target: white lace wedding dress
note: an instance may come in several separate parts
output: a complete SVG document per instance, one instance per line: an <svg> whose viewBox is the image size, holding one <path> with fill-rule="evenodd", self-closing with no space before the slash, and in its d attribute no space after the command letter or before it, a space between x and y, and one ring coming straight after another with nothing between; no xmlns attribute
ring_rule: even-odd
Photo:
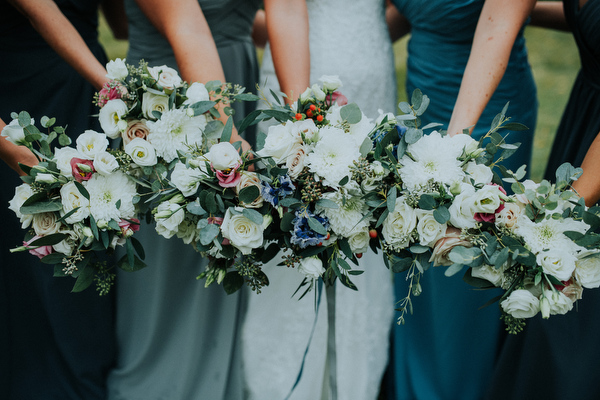
<svg viewBox="0 0 600 400"><path fill-rule="evenodd" d="M316 82L321 75L339 75L344 85L340 90L351 102L356 102L368 117L377 118L379 109L388 112L396 112L396 86L392 50L385 22L385 0L307 0L310 26L311 82ZM271 283L260 295L248 291L246 316L242 328L242 352L246 399L251 400L285 399L296 382L309 341L315 318L315 297L312 292L300 300L292 295L302 280L301 274L284 266L277 266L278 260L264 267ZM368 400L377 398L383 373L388 362L389 330L393 323L394 304L391 274L384 266L381 256L370 253L362 257L359 269L365 270L365 274L351 278L359 290L355 292L338 284L336 295L336 346L338 399L343 400ZM291 395L289 400L327 399L326 379L327 317L326 297L323 293L316 317L316 328L308 350L301 378ZM268 88L278 89L270 53L266 48L261 71L261 83L267 83L264 93L269 93Z"/></svg>

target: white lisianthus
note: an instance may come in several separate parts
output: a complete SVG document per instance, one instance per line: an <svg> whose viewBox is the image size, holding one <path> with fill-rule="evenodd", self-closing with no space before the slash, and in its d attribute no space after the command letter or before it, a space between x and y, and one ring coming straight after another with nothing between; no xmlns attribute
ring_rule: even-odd
<svg viewBox="0 0 600 400"><path fill-rule="evenodd" d="M55 175L48 173L37 173L35 177L35 182L40 183L52 184L53 183L58 181L57 177Z"/></svg>
<svg viewBox="0 0 600 400"><path fill-rule="evenodd" d="M586 288L596 288L600 287L600 252L597 250L588 250L579 254L578 260L576 262L576 266L574 275L579 283Z"/></svg>
<svg viewBox="0 0 600 400"><path fill-rule="evenodd" d="M117 171L107 176L98 174L94 174L87 184L86 188L90 196L90 205L91 215L98 221L108 221L113 220L118 221L122 219L132 219L135 215L135 209L133 203L133 197L137 195L136 186L134 182L130 179L122 171ZM116 206L120 200L120 207Z"/></svg>
<svg viewBox="0 0 600 400"><path fill-rule="evenodd" d="M181 239L185 244L189 244L197 240L198 235L198 231L196 227L196 223L194 221L190 221L184 220L179 224L178 229L176 236Z"/></svg>
<svg viewBox="0 0 600 400"><path fill-rule="evenodd" d="M301 121L289 122L287 123L287 127L292 136L294 136L294 145L303 142L306 144L308 144L318 140L319 128L317 127L312 119L306 119Z"/></svg>
<svg viewBox="0 0 600 400"><path fill-rule="evenodd" d="M36 234L40 236L44 236L56 233L61 229L62 223L58 222L58 218L55 212L41 212L33 215L33 219L32 226Z"/></svg>
<svg viewBox="0 0 600 400"><path fill-rule="evenodd" d="M414 191L422 187L427 185L430 180L448 185L456 181L462 181L465 175L457 158L456 152L448 151L449 137L442 138L439 132L435 131L430 134L423 137L415 143L408 146L406 153L399 161L402 166L400 173L403 182L407 189Z"/></svg>
<svg viewBox="0 0 600 400"><path fill-rule="evenodd" d="M233 212L231 208L228 208L221 226L221 230L223 237L229 239L230 243L245 255L251 254L251 251L263 245L264 219L262 224L257 224L247 217L242 213L244 209L241 207L235 207Z"/></svg>
<svg viewBox="0 0 600 400"><path fill-rule="evenodd" d="M182 80L179 76L176 70L165 65L161 66L153 67L148 67L148 71L152 77L156 80L159 85L166 89L173 89L182 85Z"/></svg>
<svg viewBox="0 0 600 400"><path fill-rule="evenodd" d="M288 121L284 124L281 124L270 126L268 132L263 148L256 153L262 157L272 157L274 161L278 164L284 163L291 152L296 142L299 142L297 137L292 134L292 124L294 123Z"/></svg>
<svg viewBox="0 0 600 400"><path fill-rule="evenodd" d="M334 104L328 111L327 119L330 121L331 125L339 127L346 127L348 135L356 142L356 146L360 147L365 139L366 139L375 126L371 119L367 118L365 114L361 112L362 117L358 123L347 125L341 115L341 109L344 107Z"/></svg>
<svg viewBox="0 0 600 400"><path fill-rule="evenodd" d="M331 200L337 204L338 208L329 208L321 206L318 202L315 207L315 211L319 214L325 216L329 221L331 228L335 234L347 238L365 229L368 229L369 219L363 219L368 212L368 208L363 199L359 196L354 196L342 193L340 190L323 194L323 199Z"/></svg>
<svg viewBox="0 0 600 400"><path fill-rule="evenodd" d="M107 63L106 68L107 72L106 77L112 80L124 80L128 75L128 71L125 59L117 58L114 60L112 60Z"/></svg>
<svg viewBox="0 0 600 400"><path fill-rule="evenodd" d="M312 90L309 86L299 97L299 100L303 102L307 101L312 95ZM294 109L297 110L297 102Z"/></svg>
<svg viewBox="0 0 600 400"><path fill-rule="evenodd" d="M511 203L508 202L504 203L504 207L500 212L496 214L495 224L499 227L504 227L512 231L515 229L519 218L522 214L524 209L521 203Z"/></svg>
<svg viewBox="0 0 600 400"><path fill-rule="evenodd" d="M187 197L192 195L196 193L200 184L200 181L204 175L201 170L193 168L187 168L185 164L178 162L175 166L171 175L171 182L176 188L180 190L183 195Z"/></svg>
<svg viewBox="0 0 600 400"><path fill-rule="evenodd" d="M544 290L543 295L544 298L548 299L549 307L549 315L563 315L572 310L574 302L567 296L561 292L553 290Z"/></svg>
<svg viewBox="0 0 600 400"><path fill-rule="evenodd" d="M162 113L168 110L168 96L162 95L158 95L151 93L145 92L142 97L142 112L145 117L152 120L156 120L156 118L152 112L155 111Z"/></svg>
<svg viewBox="0 0 600 400"><path fill-rule="evenodd" d="M501 302L501 306L504 311L515 318L523 319L524 318L530 318L536 315L540 310L540 302L538 298L533 295L530 291L523 289L519 289L512 292L506 299Z"/></svg>
<svg viewBox="0 0 600 400"><path fill-rule="evenodd" d="M468 156L475 158L484 151L479 146L478 141L474 139L469 135L465 134L456 134L458 135L444 137L445 143L447 147L447 151L453 153L455 157L459 157Z"/></svg>
<svg viewBox="0 0 600 400"><path fill-rule="evenodd" d="M103 152L96 155L93 162L94 169L99 173L103 175L108 175L115 171L119 166L118 162L115 157L111 154L107 152Z"/></svg>
<svg viewBox="0 0 600 400"><path fill-rule="evenodd" d="M348 242L353 253L364 253L368 251L370 238L368 228L364 228L358 232L353 234L348 238Z"/></svg>
<svg viewBox="0 0 600 400"><path fill-rule="evenodd" d="M126 144L124 149L126 153L130 156L135 164L142 166L154 166L157 162L157 158L156 151L153 145L147 141L141 138L136 137L128 143Z"/></svg>
<svg viewBox="0 0 600 400"><path fill-rule="evenodd" d="M65 229L61 229L60 232L61 234L65 234L68 236L60 242L56 244L52 245L53 249L57 252L65 255L70 256L75 248L77 240L79 239L79 235L73 230Z"/></svg>
<svg viewBox="0 0 600 400"><path fill-rule="evenodd" d="M496 287L500 287L502 284L504 276L504 268L498 269L491 265L484 264L483 266L477 267L471 269L471 275L476 278L483 279L488 281Z"/></svg>
<svg viewBox="0 0 600 400"><path fill-rule="evenodd" d="M150 121L147 123L151 132L148 136L148 141L155 147L158 156L164 158L167 163L177 158L177 150L185 152L189 146L202 146L203 138L202 128L198 125L197 120L188 116L185 109L175 109L164 112L160 120L154 122Z"/></svg>
<svg viewBox="0 0 600 400"><path fill-rule="evenodd" d="M88 199L83 196L73 181L71 181L62 186L60 191L61 197L61 201L63 208L61 212L61 217L73 210L77 209L75 212L65 219L66 224L73 224L82 221L90 215L90 203Z"/></svg>
<svg viewBox="0 0 600 400"><path fill-rule="evenodd" d="M482 184L486 185L492 182L493 177L493 173L491 169L484 164L478 164L474 161L470 161L472 162L467 163L465 170L466 174L465 181L469 183L473 180L475 184Z"/></svg>
<svg viewBox="0 0 600 400"><path fill-rule="evenodd" d="M411 236L413 231L416 227L417 223L417 214L415 209L406 204L404 196L396 199L394 212L389 214L382 225L382 234L385 240L390 246L396 250L402 249L406 247L410 244Z"/></svg>
<svg viewBox="0 0 600 400"><path fill-rule="evenodd" d="M302 273L306 277L312 279L317 279L322 276L325 271L323 264L319 258L315 256L312 257L304 258L299 262L298 271Z"/></svg>
<svg viewBox="0 0 600 400"><path fill-rule="evenodd" d="M323 89L323 90L332 92L336 90L341 87L342 87L342 82L339 77L338 75L324 75L319 78L319 82L321 82Z"/></svg>
<svg viewBox="0 0 600 400"><path fill-rule="evenodd" d="M222 171L228 170L236 168L241 164L242 160L236 148L230 142L221 142L212 146L209 152L205 155L209 159L212 166L215 170Z"/></svg>
<svg viewBox="0 0 600 400"><path fill-rule="evenodd" d="M32 189L30 185L24 183L16 187L14 196L9 202L9 209L13 211L20 220L22 229L27 228L31 223L33 218L33 214L22 214L20 210L21 207L26 200L34 194Z"/></svg>
<svg viewBox="0 0 600 400"><path fill-rule="evenodd" d="M236 194L239 195L240 191L246 187L255 186L258 190L259 195L250 203L245 203L240 201L240 204L246 208L260 208L263 204L263 198L261 194L261 181L257 174L253 172L242 171L240 180L235 188Z"/></svg>
<svg viewBox="0 0 600 400"><path fill-rule="evenodd" d="M320 101L324 101L326 97L326 94L321 88L318 84L313 84L311 88L312 93L316 100Z"/></svg>
<svg viewBox="0 0 600 400"><path fill-rule="evenodd" d="M179 227L185 218L185 212L182 206L179 204L168 201L164 201L158 205L155 216L157 233L166 238L169 239L179 232Z"/></svg>
<svg viewBox="0 0 600 400"><path fill-rule="evenodd" d="M210 99L209 93L204 84L197 82L193 82L189 87L186 92L187 99L183 104L190 105L202 101L209 101Z"/></svg>
<svg viewBox="0 0 600 400"><path fill-rule="evenodd" d="M0 134L0 136L6 137L6 140L16 145L22 145L26 143L24 130L19 124L18 119L13 119L10 123L3 128ZM31 125L35 124L34 123L34 119L32 117L31 121Z"/></svg>
<svg viewBox="0 0 600 400"><path fill-rule="evenodd" d="M77 137L76 142L77 152L84 156L80 158L93 160L97 154L103 153L107 150L109 143L106 135L92 130L86 130L85 132Z"/></svg>
<svg viewBox="0 0 600 400"><path fill-rule="evenodd" d="M360 157L359 149L353 140L348 140L349 136L341 129L332 127L325 127L320 130L321 137L313 152L309 153L307 157L306 163L310 171L323 178L325 184L331 187L337 188L342 179L350 175L350 168Z"/></svg>
<svg viewBox="0 0 600 400"><path fill-rule="evenodd" d="M67 177L72 177L72 168L70 162L72 158L80 158L84 159L88 157L78 151L74 148L70 147L60 147L55 150L54 156L54 160L61 174Z"/></svg>
<svg viewBox="0 0 600 400"><path fill-rule="evenodd" d="M471 196L475 193L475 189L470 185L466 184L462 184L460 193L455 197L449 208L450 216L450 224L461 229L467 229L476 227L477 223L474 218L473 203L471 200Z"/></svg>
<svg viewBox="0 0 600 400"><path fill-rule="evenodd" d="M445 235L447 227L447 223L441 224L437 222L433 214L433 210L425 210L417 209L416 213L418 220L416 228L419 235L419 242L422 246L433 247L437 241Z"/></svg>
<svg viewBox="0 0 600 400"><path fill-rule="evenodd" d="M493 214L499 208L502 203L501 197L505 196L500 188L502 187L496 185L485 185L470 196L469 200L472 202L471 209L472 213L480 213Z"/></svg>
<svg viewBox="0 0 600 400"><path fill-rule="evenodd" d="M547 274L552 275L560 281L567 281L571 278L572 274L576 267L575 263L577 259L573 254L560 248L549 248L551 249L542 251L536 255L536 260L538 264L542 266L543 272Z"/></svg>
<svg viewBox="0 0 600 400"><path fill-rule="evenodd" d="M109 101L100 109L99 116L99 121L103 131L104 131L109 138L114 139L118 137L127 127L127 121L122 118L128 113L128 108L125 102L120 99L114 99Z"/></svg>

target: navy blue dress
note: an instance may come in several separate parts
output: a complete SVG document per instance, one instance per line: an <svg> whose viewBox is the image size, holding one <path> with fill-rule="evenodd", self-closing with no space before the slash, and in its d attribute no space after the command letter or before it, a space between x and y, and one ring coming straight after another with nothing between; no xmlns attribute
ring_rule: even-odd
<svg viewBox="0 0 600 400"><path fill-rule="evenodd" d="M20 245L24 233L17 218L7 207L16 186L22 183L15 172L4 163L0 163L0 174L2 185L0 192L0 247L0 383L0 399L105 399L105 378L115 359L115 349L113 315L113 295L99 297L93 286L82 293L70 293L75 280L70 278L53 278L52 266L42 264L32 255L25 253L10 254L9 249ZM0 0L0 75L2 79L2 94L0 98L0 117L8 124L11 120L10 113L28 110L38 123L43 115L57 117L57 125L68 126L68 133L72 139L92 127L95 119L91 116L99 111L92 105L94 89L54 52L31 26L30 22L4 0ZM97 15L99 2L95 0L75 1L55 1L80 33L98 59L105 64L105 55L97 40Z"/></svg>
<svg viewBox="0 0 600 400"><path fill-rule="evenodd" d="M600 289L586 289L574 309L565 315L555 315L544 321L539 315L528 321L524 331L516 335L509 335L504 344L488 395L488 399L572 399L589 400L598 399L600 395L600 384L598 364L600 357ZM590 0L579 10L578 0L564 0L564 11L578 47L582 66L574 85L567 105L557 132L545 178L553 180L556 168L565 161L579 167L589 147L600 131L600 0Z"/></svg>

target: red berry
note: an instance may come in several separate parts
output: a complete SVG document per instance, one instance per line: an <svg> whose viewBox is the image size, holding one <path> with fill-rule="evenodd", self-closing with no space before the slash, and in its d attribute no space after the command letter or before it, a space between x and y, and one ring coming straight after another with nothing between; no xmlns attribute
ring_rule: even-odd
<svg viewBox="0 0 600 400"><path fill-rule="evenodd" d="M311 110L307 110L306 113L307 117L312 118L313 116L313 114Z"/></svg>
<svg viewBox="0 0 600 400"><path fill-rule="evenodd" d="M358 253L357 252L356 257L360 259L361 257L362 259L363 254L362 253Z"/></svg>
<svg viewBox="0 0 600 400"><path fill-rule="evenodd" d="M316 119L317 119L318 122L322 122L323 121L323 117L322 115L318 115Z"/></svg>
<svg viewBox="0 0 600 400"><path fill-rule="evenodd" d="M369 229L369 236L372 238L376 238L378 235L377 231L375 229L371 229L370 231Z"/></svg>
<svg viewBox="0 0 600 400"><path fill-rule="evenodd" d="M323 244L324 243L320 242L317 244L317 247L321 247Z"/></svg>
<svg viewBox="0 0 600 400"><path fill-rule="evenodd" d="M326 240L329 240L331 235L330 234L328 231L326 238Z"/></svg>
<svg viewBox="0 0 600 400"><path fill-rule="evenodd" d="M310 110L315 111L317 107L313 104L312 104L309 106Z"/></svg>
<svg viewBox="0 0 600 400"><path fill-rule="evenodd" d="M302 119L302 115L301 113L297 113L295 116L296 121L297 120L301 120Z"/></svg>

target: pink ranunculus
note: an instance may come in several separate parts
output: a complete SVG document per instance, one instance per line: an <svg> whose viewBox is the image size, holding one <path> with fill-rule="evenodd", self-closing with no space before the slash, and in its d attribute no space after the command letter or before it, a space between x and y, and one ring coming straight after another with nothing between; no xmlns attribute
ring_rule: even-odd
<svg viewBox="0 0 600 400"><path fill-rule="evenodd" d="M486 222L491 223L495 222L496 216L499 212L500 213L505 207L503 202L496 210L494 213L475 213L474 215L474 219L479 222Z"/></svg>
<svg viewBox="0 0 600 400"><path fill-rule="evenodd" d="M233 187L237 186L238 182L240 181L242 176L240 172L238 171L238 167L233 168L228 172L216 170L216 175L220 186L226 188Z"/></svg>
<svg viewBox="0 0 600 400"><path fill-rule="evenodd" d="M111 81L104 84L102 88L98 93L98 105L101 109L108 101L116 99L120 99L127 94L127 89L123 85L116 81Z"/></svg>
<svg viewBox="0 0 600 400"><path fill-rule="evenodd" d="M89 160L78 158L72 158L70 163L72 170L72 174L76 181L81 183L82 181L86 181L90 179L95 171L93 164L93 160Z"/></svg>
<svg viewBox="0 0 600 400"><path fill-rule="evenodd" d="M54 252L53 248L50 244L46 246L42 246L35 248L33 248L29 249L29 253L33 255L38 257L40 259ZM23 243L24 246L29 246L29 244L42 237L37 235L28 241Z"/></svg>
<svg viewBox="0 0 600 400"><path fill-rule="evenodd" d="M327 96L327 102L336 102L339 106L343 106L347 104L348 104L348 99L342 93L338 91L334 91L332 94Z"/></svg>

